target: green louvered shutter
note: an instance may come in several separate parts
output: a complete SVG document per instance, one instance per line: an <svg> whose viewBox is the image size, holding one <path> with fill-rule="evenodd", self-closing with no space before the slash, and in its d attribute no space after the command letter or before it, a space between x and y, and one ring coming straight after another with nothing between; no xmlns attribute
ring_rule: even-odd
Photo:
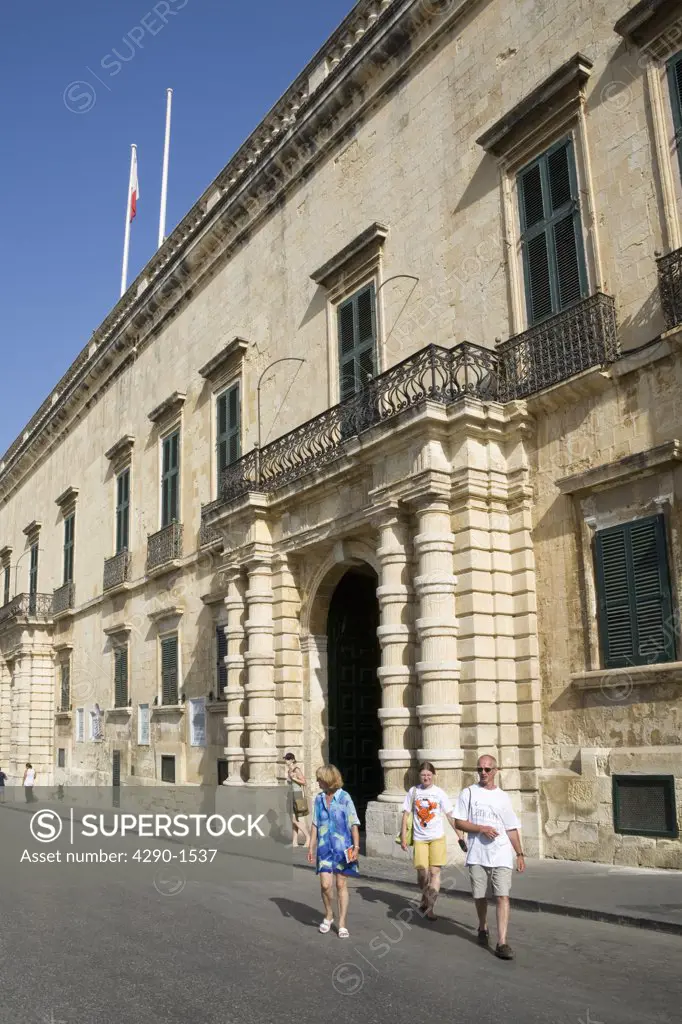
<svg viewBox="0 0 682 1024"><path fill-rule="evenodd" d="M658 515L597 532L595 539L596 573L600 635L604 667L613 668L673 661L676 655L676 639L673 618L665 535L664 516Z"/></svg>
<svg viewBox="0 0 682 1024"><path fill-rule="evenodd" d="M178 643L177 634L162 639L161 644L162 697L162 705L174 705L178 703Z"/></svg>
<svg viewBox="0 0 682 1024"><path fill-rule="evenodd" d="M376 375L376 319L374 286L370 284L339 306L337 317L338 325L340 400L343 401L359 391Z"/></svg>
<svg viewBox="0 0 682 1024"><path fill-rule="evenodd" d="M241 419L240 412L240 388L238 382L217 398L217 426L218 480L224 469L239 459L241 455L240 438Z"/></svg>
<svg viewBox="0 0 682 1024"><path fill-rule="evenodd" d="M116 554L129 549L129 519L130 497L130 470L126 468L117 478L116 526Z"/></svg>
<svg viewBox="0 0 682 1024"><path fill-rule="evenodd" d="M128 704L128 651L126 646L115 650L114 654L115 676L115 707L126 707Z"/></svg>
<svg viewBox="0 0 682 1024"><path fill-rule="evenodd" d="M180 456L179 444L180 436L178 430L163 440L162 461L162 528L179 521L179 462Z"/></svg>
<svg viewBox="0 0 682 1024"><path fill-rule="evenodd" d="M675 134L675 143L678 153L678 158L682 172L682 53L678 53L667 62L668 82Z"/></svg>
<svg viewBox="0 0 682 1024"><path fill-rule="evenodd" d="M571 140L563 140L518 175L521 234L528 323L532 325L567 308L588 294L573 147Z"/></svg>
<svg viewBox="0 0 682 1024"><path fill-rule="evenodd" d="M217 649L217 693L218 699L222 699L224 695L224 689L227 684L227 667L224 662L227 652L227 640L225 627L219 625L216 629Z"/></svg>

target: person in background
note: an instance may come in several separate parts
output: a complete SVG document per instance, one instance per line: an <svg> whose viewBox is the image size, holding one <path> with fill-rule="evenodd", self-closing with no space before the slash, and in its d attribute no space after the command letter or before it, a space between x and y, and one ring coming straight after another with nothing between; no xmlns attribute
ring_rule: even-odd
<svg viewBox="0 0 682 1024"><path fill-rule="evenodd" d="M0 802L5 802L5 785L7 776L0 767Z"/></svg>
<svg viewBox="0 0 682 1024"><path fill-rule="evenodd" d="M511 960L515 957L507 941L507 933L510 910L510 894L513 871L513 852L517 857L517 871L525 871L525 861L519 836L520 824L507 794L496 786L497 760L488 754L479 758L477 766L479 782L462 791L457 802L455 814L457 827L469 834L466 863L469 869L472 892L478 916L478 943L487 948L489 940L487 922L488 887L491 886L497 905L497 942L495 953L500 959Z"/></svg>
<svg viewBox="0 0 682 1024"><path fill-rule="evenodd" d="M335 877L339 919L338 924L338 936L343 939L348 938L347 919L349 900L347 877L358 876L359 832L359 819L351 797L343 788L343 780L338 768L332 765L327 765L318 769L316 776L321 792L316 796L313 810L311 842L308 853L308 862L316 865L316 873L320 876L321 893L325 914L318 930L323 934L329 933L333 923L332 884Z"/></svg>
<svg viewBox="0 0 682 1024"><path fill-rule="evenodd" d="M402 850L407 851L407 830L409 813L413 815L414 866L417 872L418 884L422 894L419 910L430 920L435 920L434 907L440 889L441 869L447 862L447 849L443 818L447 816L454 828L454 809L449 797L442 789L434 784L436 769L432 763L424 761L419 766L420 785L410 788L404 800L400 837ZM458 838L462 842L461 833L457 832Z"/></svg>
<svg viewBox="0 0 682 1024"><path fill-rule="evenodd" d="M298 848L298 833L301 832L304 838L306 848L310 847L310 835L306 825L307 809L305 813L300 813L301 801L307 806L306 793L306 780L302 770L298 765L294 754L289 752L284 755L284 760L287 767L287 780L290 790L290 805L292 825L292 847ZM297 803L299 808L297 812Z"/></svg>
<svg viewBox="0 0 682 1024"><path fill-rule="evenodd" d="M35 783L36 771L28 761L26 764L22 783L24 787L26 802L31 802L33 799L33 788Z"/></svg>

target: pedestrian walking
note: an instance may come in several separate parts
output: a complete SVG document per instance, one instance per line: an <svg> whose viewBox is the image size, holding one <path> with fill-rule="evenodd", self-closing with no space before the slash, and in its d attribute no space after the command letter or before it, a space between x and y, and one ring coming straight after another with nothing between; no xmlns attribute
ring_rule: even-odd
<svg viewBox="0 0 682 1024"><path fill-rule="evenodd" d="M26 802L33 802L33 789L35 781L36 771L28 761L26 764L22 783L24 787Z"/></svg>
<svg viewBox="0 0 682 1024"><path fill-rule="evenodd" d="M520 824L507 794L496 786L497 760L489 755L482 755L477 762L478 782L462 791L458 799L455 814L457 827L469 834L466 863L469 869L470 883L478 917L478 943L486 948L489 943L487 923L488 891L490 887L496 900L497 932L496 956L505 960L513 960L513 949L506 943L510 909L510 895L513 872L513 853L517 858L517 871L525 871L525 861L519 835Z"/></svg>
<svg viewBox="0 0 682 1024"><path fill-rule="evenodd" d="M310 835L306 825L306 819L309 812L306 794L306 780L302 770L297 764L295 756L291 751L284 755L284 760L287 767L287 781L290 792L290 809L292 824L292 847L298 848L298 835L300 831L305 841L305 847L309 849L310 841Z"/></svg>
<svg viewBox="0 0 682 1024"><path fill-rule="evenodd" d="M454 808L446 792L434 784L436 769L431 762L423 761L419 767L420 784L410 789L404 799L400 839L402 850L407 851L409 843L408 829L410 814L412 818L412 838L414 849L413 861L417 874L418 885L422 894L419 908L428 920L436 920L434 908L441 884L441 869L447 862L447 849L443 819L447 817L455 828ZM458 838L463 847L462 833L457 832Z"/></svg>
<svg viewBox="0 0 682 1024"><path fill-rule="evenodd" d="M318 769L316 776L321 792L316 796L313 809L311 842L308 853L308 862L316 865L316 873L320 876L321 893L325 915L318 931L324 934L329 932L333 923L332 885L335 880L338 909L338 937L348 939L347 917L349 901L347 878L358 875L359 833L359 819L351 797L343 788L343 779L338 769L332 765L326 765Z"/></svg>
<svg viewBox="0 0 682 1024"><path fill-rule="evenodd" d="M6 773L0 768L0 803L5 802L5 785L7 777Z"/></svg>

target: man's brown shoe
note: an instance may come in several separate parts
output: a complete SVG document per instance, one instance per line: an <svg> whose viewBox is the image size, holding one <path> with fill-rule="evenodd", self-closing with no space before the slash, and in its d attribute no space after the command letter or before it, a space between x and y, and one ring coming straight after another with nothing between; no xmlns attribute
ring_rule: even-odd
<svg viewBox="0 0 682 1024"><path fill-rule="evenodd" d="M514 956L513 952L511 948L508 944L497 944L495 951L495 955L500 958L506 960L513 960Z"/></svg>

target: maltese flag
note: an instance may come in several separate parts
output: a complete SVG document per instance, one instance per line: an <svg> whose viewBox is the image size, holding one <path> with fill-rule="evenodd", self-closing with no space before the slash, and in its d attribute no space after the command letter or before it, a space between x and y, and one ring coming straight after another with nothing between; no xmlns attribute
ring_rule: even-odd
<svg viewBox="0 0 682 1024"><path fill-rule="evenodd" d="M129 215L129 221L132 222L136 215L137 202L139 198L139 188L137 168L137 162L136 149L133 149L132 156L132 163L130 177Z"/></svg>

